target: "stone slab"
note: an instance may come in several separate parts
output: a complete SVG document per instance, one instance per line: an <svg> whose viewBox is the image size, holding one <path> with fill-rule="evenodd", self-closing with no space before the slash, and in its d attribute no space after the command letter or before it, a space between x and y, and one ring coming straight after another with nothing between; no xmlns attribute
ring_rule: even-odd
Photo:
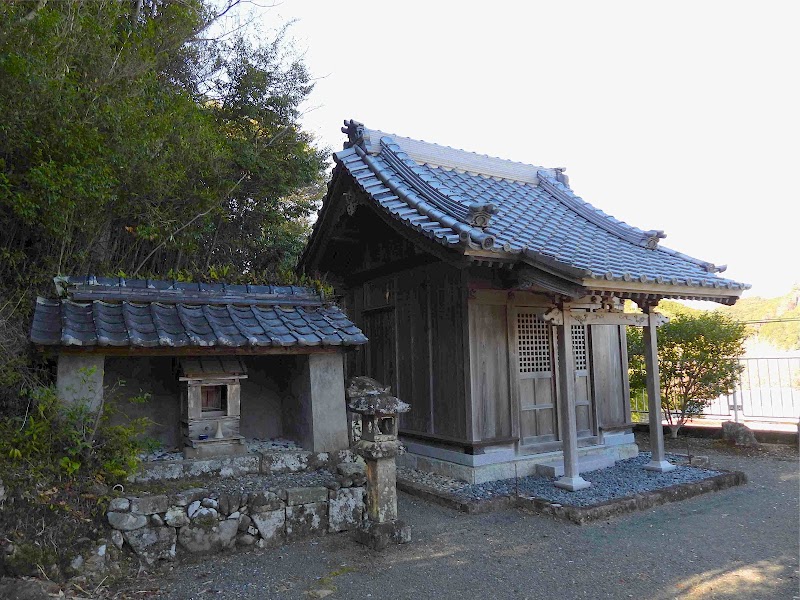
<svg viewBox="0 0 800 600"><path fill-rule="evenodd" d="M107 517L110 526L114 529L122 531L132 531L143 527L148 524L148 519L146 515L128 513L108 512Z"/></svg>
<svg viewBox="0 0 800 600"><path fill-rule="evenodd" d="M279 545L286 539L286 511L282 509L273 511L265 512L254 514L249 517L263 539L269 545Z"/></svg>
<svg viewBox="0 0 800 600"><path fill-rule="evenodd" d="M288 506L292 506L324 502L328 500L328 489L324 487L297 487L293 488L287 488L281 493Z"/></svg>
<svg viewBox="0 0 800 600"><path fill-rule="evenodd" d="M212 526L206 524L200 525L188 525L179 529L178 542L182 548L191 553L217 552L224 549L233 547L238 530L238 523L233 520L223 520Z"/></svg>
<svg viewBox="0 0 800 600"><path fill-rule="evenodd" d="M352 530L360 526L364 518L365 506L365 489L360 487L352 488L329 492L328 507L329 520L328 531L333 532L338 532Z"/></svg>
<svg viewBox="0 0 800 600"><path fill-rule="evenodd" d="M247 505L250 511L254 513L258 512L271 511L282 509L285 503L275 493L267 491L257 492L251 493L248 498Z"/></svg>
<svg viewBox="0 0 800 600"><path fill-rule="evenodd" d="M309 463L313 453L306 451L287 451L285 452L261 452L261 472L268 475L277 474L293 473L305 471L309 468Z"/></svg>
<svg viewBox="0 0 800 600"><path fill-rule="evenodd" d="M133 497L129 498L130 502L130 512L139 514L149 515L166 512L170 506L170 499L165 495L159 495L155 496L149 496Z"/></svg>
<svg viewBox="0 0 800 600"><path fill-rule="evenodd" d="M288 539L306 537L323 533L328 530L328 506L326 502L286 506L286 534Z"/></svg>

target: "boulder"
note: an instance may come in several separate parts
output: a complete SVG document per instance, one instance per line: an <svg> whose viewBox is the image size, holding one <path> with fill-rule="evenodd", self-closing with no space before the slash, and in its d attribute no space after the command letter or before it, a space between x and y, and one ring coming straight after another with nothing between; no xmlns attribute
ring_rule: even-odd
<svg viewBox="0 0 800 600"><path fill-rule="evenodd" d="M280 498L274 493L267 491L262 491L260 492L256 492L249 495L248 506L252 513L277 510L283 507L283 504Z"/></svg>
<svg viewBox="0 0 800 600"><path fill-rule="evenodd" d="M193 524L182 527L178 535L178 543L190 553L216 552L226 548L230 548L234 545L238 529L236 521L232 520L224 520L211 527Z"/></svg>
<svg viewBox="0 0 800 600"><path fill-rule="evenodd" d="M172 506L166 512L164 520L167 525L171 527L180 527L189 524L190 520L184 507L178 506Z"/></svg>
<svg viewBox="0 0 800 600"><path fill-rule="evenodd" d="M357 475L364 475L366 471L365 470L365 466L363 463L351 462L344 462L337 465L336 469L339 475L352 478Z"/></svg>
<svg viewBox="0 0 800 600"><path fill-rule="evenodd" d="M279 545L285 537L286 515L285 509L252 514L252 522L257 528L258 532L268 545Z"/></svg>
<svg viewBox="0 0 800 600"><path fill-rule="evenodd" d="M220 495L218 503L218 509L221 514L226 515L230 515L235 512L238 512L241 505L241 495L236 493L230 494L224 493Z"/></svg>
<svg viewBox="0 0 800 600"><path fill-rule="evenodd" d="M192 522L211 523L217 522L219 516L217 510L212 508L200 507L196 512L192 518Z"/></svg>
<svg viewBox="0 0 800 600"><path fill-rule="evenodd" d="M110 501L109 506L109 511L120 512L128 512L130 509L130 500L127 498L115 498Z"/></svg>
<svg viewBox="0 0 800 600"><path fill-rule="evenodd" d="M152 564L159 559L171 560L175 558L176 552L176 529L169 527L160 527L154 528L148 527L133 531L129 531L124 534L125 542L131 547L135 554L142 558L148 564Z"/></svg>
<svg viewBox="0 0 800 600"><path fill-rule="evenodd" d="M251 517L247 515L241 515L238 522L238 530L241 532L246 532L251 525L252 521Z"/></svg>
<svg viewBox="0 0 800 600"><path fill-rule="evenodd" d="M148 519L145 515L129 513L109 512L107 514L107 518L112 528L122 531L130 531L139 529L147 525Z"/></svg>
<svg viewBox="0 0 800 600"><path fill-rule="evenodd" d="M722 424L722 431L723 439L737 446L756 447L760 445L755 436L754 432L744 424L731 421L727 421Z"/></svg>
<svg viewBox="0 0 800 600"><path fill-rule="evenodd" d="M201 504L199 500L195 500L188 505L187 513L190 518L193 518L200 509L201 508Z"/></svg>
<svg viewBox="0 0 800 600"><path fill-rule="evenodd" d="M176 493L174 503L175 505L184 507L188 506L194 502L200 500L208 495L209 491L207 489L199 488L192 488Z"/></svg>
<svg viewBox="0 0 800 600"><path fill-rule="evenodd" d="M111 541L117 549L122 549L124 541L124 538L122 532L118 530L113 530L110 537Z"/></svg>

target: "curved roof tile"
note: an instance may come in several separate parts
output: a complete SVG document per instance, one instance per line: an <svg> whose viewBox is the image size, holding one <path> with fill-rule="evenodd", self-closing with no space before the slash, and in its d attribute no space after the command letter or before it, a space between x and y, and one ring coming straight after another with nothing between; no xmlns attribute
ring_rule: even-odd
<svg viewBox="0 0 800 600"><path fill-rule="evenodd" d="M712 264L657 245L664 232L640 230L625 223L587 203L570 189L559 169L549 169L480 155L368 129L355 122L348 122L350 138L344 150L334 155L335 160L380 207L395 218L448 247L471 245L498 253L547 256L566 267L580 270L586 279L653 282L665 285L706 287L739 291L750 286L716 275L718 269ZM487 227L479 228L470 223L471 205L491 203L494 209Z"/></svg>
<svg viewBox="0 0 800 600"><path fill-rule="evenodd" d="M38 298L31 330L31 339L34 343L49 346L117 346L139 348L172 347L226 347L231 348L317 346L353 346L367 343L367 338L337 306L325 303L314 290L292 286L230 286L222 284L194 284L140 280L97 279L93 277L68 280L67 292L70 297L58 300ZM79 295L83 301L72 300L73 295ZM152 301L142 300L150 294ZM138 301L127 301L131 296Z"/></svg>

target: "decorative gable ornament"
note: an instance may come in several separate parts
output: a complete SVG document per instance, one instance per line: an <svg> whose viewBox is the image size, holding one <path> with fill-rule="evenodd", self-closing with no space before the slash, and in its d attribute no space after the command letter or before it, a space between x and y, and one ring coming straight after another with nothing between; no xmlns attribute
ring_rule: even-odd
<svg viewBox="0 0 800 600"><path fill-rule="evenodd" d="M644 246L648 249L653 250L657 248L660 239L666 238L666 235L663 230L652 230L644 232L643 241Z"/></svg>
<svg viewBox="0 0 800 600"><path fill-rule="evenodd" d="M484 230L489 226L493 214L497 213L497 206L493 203L490 202L486 203L471 203L468 208L469 208L468 217L470 225Z"/></svg>
<svg viewBox="0 0 800 600"><path fill-rule="evenodd" d="M349 120L344 120L344 125L341 129L342 132L348 136L348 140L344 145L345 148L349 148L358 145L363 145L364 140L365 128L364 124L351 119Z"/></svg>
<svg viewBox="0 0 800 600"><path fill-rule="evenodd" d="M347 191L343 196L345 203L345 209L348 215L352 217L355 213L358 206L356 195L351 191Z"/></svg>

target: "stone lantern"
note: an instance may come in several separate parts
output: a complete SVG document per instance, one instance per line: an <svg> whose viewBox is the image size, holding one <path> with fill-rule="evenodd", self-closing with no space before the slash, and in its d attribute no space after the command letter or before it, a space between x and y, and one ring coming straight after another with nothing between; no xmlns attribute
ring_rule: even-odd
<svg viewBox="0 0 800 600"><path fill-rule="evenodd" d="M359 376L351 379L347 388L348 407L351 412L361 415L362 434L354 449L365 460L367 479L367 519L362 527L356 531L356 540L376 550L384 549L390 542L406 543L411 541L411 528L397 518L396 468L395 458L403 449L398 437L398 415L411 409L409 405L390 394L391 389L368 377Z"/></svg>

